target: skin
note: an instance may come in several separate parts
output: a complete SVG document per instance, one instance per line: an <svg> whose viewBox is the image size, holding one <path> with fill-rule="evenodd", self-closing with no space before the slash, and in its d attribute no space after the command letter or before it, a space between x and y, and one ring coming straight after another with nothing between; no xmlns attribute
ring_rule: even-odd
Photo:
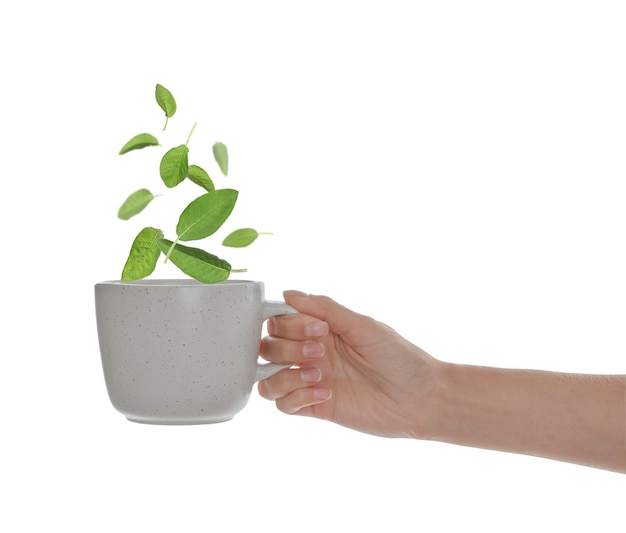
<svg viewBox="0 0 626 533"><path fill-rule="evenodd" d="M525 370L514 370L447 363L436 359L402 337L389 327L369 317L353 312L327 297L309 295L296 291L286 291L283 297L300 313L271 318L268 322L268 335L261 343L261 354L266 360L294 366L258 383L260 396L276 403L277 408L286 413L320 418L363 432L379 436L427 439L461 445L543 457L617 472L626 473L626 375L587 375Z"/></svg>

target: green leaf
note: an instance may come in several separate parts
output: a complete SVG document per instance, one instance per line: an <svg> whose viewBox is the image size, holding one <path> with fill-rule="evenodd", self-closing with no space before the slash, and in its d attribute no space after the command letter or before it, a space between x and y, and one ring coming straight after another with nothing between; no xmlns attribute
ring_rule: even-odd
<svg viewBox="0 0 626 533"><path fill-rule="evenodd" d="M124 220L128 220L142 211L155 197L148 189L140 189L130 195L118 210L118 218Z"/></svg>
<svg viewBox="0 0 626 533"><path fill-rule="evenodd" d="M248 246L258 238L259 234L257 231L251 228L243 228L234 231L227 236L222 243L224 246L240 248Z"/></svg>
<svg viewBox="0 0 626 533"><path fill-rule="evenodd" d="M214 283L228 279L231 271L231 265L227 262L203 250L186 246L179 244L174 245L171 241L162 238L157 241L157 245L164 254L170 253L169 258L182 272L199 281L207 284Z"/></svg>
<svg viewBox="0 0 626 533"><path fill-rule="evenodd" d="M147 133L142 133L135 136L126 143L122 148L119 153L121 155L133 150L141 149L148 146L157 146L159 143L157 139L153 136Z"/></svg>
<svg viewBox="0 0 626 533"><path fill-rule="evenodd" d="M186 241L202 239L211 235L217 231L229 217L237 200L238 195L238 191L231 189L220 189L205 194L197 198L188 205L181 214L176 230L179 240Z"/></svg>
<svg viewBox="0 0 626 533"><path fill-rule="evenodd" d="M206 171L200 167L196 165L189 165L188 169L187 176L191 181L198 185L202 187L209 192L214 191L215 187L210 177Z"/></svg>
<svg viewBox="0 0 626 533"><path fill-rule="evenodd" d="M151 274L154 270L160 253L160 249L157 245L157 240L163 238L163 233L158 229L150 227L145 227L139 233L132 244L130 252L121 276L121 281L132 281L142 279Z"/></svg>
<svg viewBox="0 0 626 533"><path fill-rule="evenodd" d="M227 176L228 172L228 153L227 148L225 144L221 142L215 142L212 148L214 157L224 176Z"/></svg>
<svg viewBox="0 0 626 533"><path fill-rule="evenodd" d="M180 146L170 149L163 157L160 164L160 175L166 186L170 188L174 187L184 180L188 173L188 156L189 150L186 145L180 145Z"/></svg>
<svg viewBox="0 0 626 533"><path fill-rule="evenodd" d="M170 91L163 86L159 84L156 85L155 94L156 100L158 104L165 113L166 117L166 121L163 130L165 130L168 123L168 119L174 115L177 109L176 101Z"/></svg>

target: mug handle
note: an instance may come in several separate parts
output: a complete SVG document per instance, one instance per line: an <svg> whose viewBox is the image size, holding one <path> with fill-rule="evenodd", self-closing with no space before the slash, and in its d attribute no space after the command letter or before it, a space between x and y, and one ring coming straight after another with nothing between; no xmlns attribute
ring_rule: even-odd
<svg viewBox="0 0 626 533"><path fill-rule="evenodd" d="M298 311L284 302L276 301L265 301L263 305L263 321L271 317L281 315L298 313ZM292 365L282 365L274 363L264 363L266 364L257 363L255 382L268 378L282 370L290 367Z"/></svg>

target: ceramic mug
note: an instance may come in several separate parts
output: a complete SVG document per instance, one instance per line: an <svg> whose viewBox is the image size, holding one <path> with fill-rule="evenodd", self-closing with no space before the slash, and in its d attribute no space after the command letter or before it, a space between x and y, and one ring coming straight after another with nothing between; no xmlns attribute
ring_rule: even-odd
<svg viewBox="0 0 626 533"><path fill-rule="evenodd" d="M266 378L287 367L271 363L260 364L258 358L263 322L269 317L297 312L283 302L265 301L264 283L256 281L228 281L212 284L205 284L190 280L144 280L132 282L106 281L95 284L96 321L101 358L107 391L114 407L131 421L156 424L203 424L229 420L246 406L255 382Z"/></svg>

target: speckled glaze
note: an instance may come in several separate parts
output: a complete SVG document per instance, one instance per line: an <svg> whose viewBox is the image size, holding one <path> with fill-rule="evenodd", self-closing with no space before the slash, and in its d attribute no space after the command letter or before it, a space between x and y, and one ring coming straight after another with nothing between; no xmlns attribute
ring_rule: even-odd
<svg viewBox="0 0 626 533"><path fill-rule="evenodd" d="M271 316L296 312L284 302L265 301L263 282L243 281L230 281L209 285L192 280L144 280L135 282L106 281L95 284L96 319L102 363L107 390L113 406L131 421L156 424L204 424L229 420L246 406L255 382L272 375L285 367L280 365L258 363L258 357L263 321Z"/></svg>

